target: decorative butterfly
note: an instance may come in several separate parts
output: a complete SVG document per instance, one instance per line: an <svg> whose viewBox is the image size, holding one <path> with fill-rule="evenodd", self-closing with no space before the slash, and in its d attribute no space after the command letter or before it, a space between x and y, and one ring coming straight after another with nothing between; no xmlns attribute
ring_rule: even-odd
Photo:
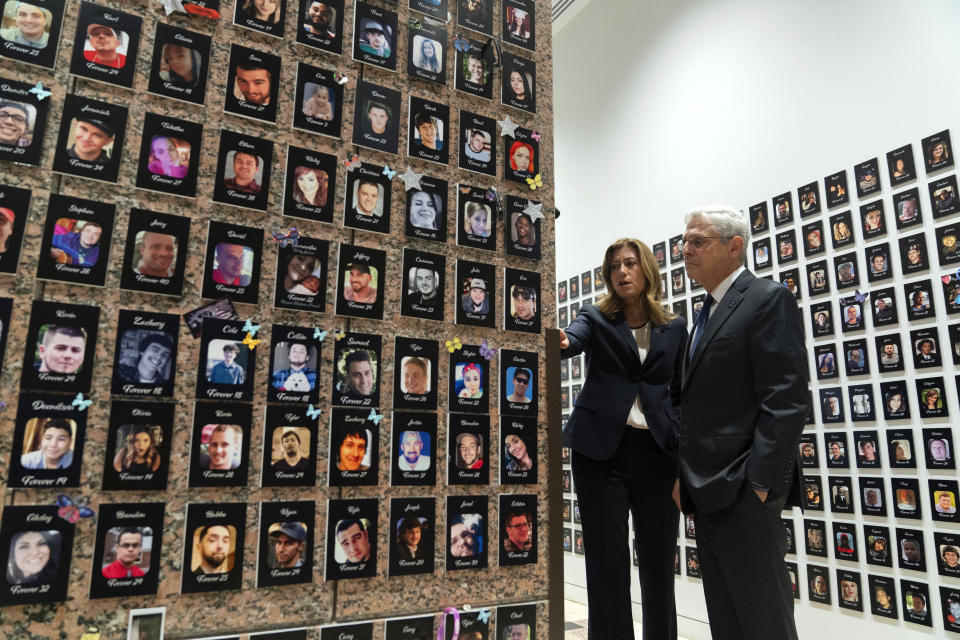
<svg viewBox="0 0 960 640"><path fill-rule="evenodd" d="M220 18L221 14L217 10L197 5L196 3L188 2L183 4L187 13L216 20Z"/></svg>
<svg viewBox="0 0 960 640"><path fill-rule="evenodd" d="M445 345L449 352L452 353L457 350L462 349L463 345L459 337L455 337L451 340L445 341Z"/></svg>
<svg viewBox="0 0 960 640"><path fill-rule="evenodd" d="M313 338L323 342L329 332L322 330L318 327L314 327Z"/></svg>
<svg viewBox="0 0 960 640"><path fill-rule="evenodd" d="M72 406L76 407L80 411L84 411L92 404L92 400L85 400L82 393L78 393L72 402Z"/></svg>
<svg viewBox="0 0 960 640"><path fill-rule="evenodd" d="M38 81L34 87L29 90L29 93L35 94L39 100L43 100L47 98L52 95L52 92L44 88L42 82Z"/></svg>
<svg viewBox="0 0 960 640"><path fill-rule="evenodd" d="M491 615L491 610L484 608L479 611L477 615L478 619L483 623L487 623Z"/></svg>
<svg viewBox="0 0 960 640"><path fill-rule="evenodd" d="M542 187L543 185L541 174L538 173L534 178L526 178L526 182L530 187L531 190L535 190L539 187Z"/></svg>
<svg viewBox="0 0 960 640"><path fill-rule="evenodd" d="M345 160L344 163L348 171L352 171L359 167L360 163L360 159L358 155L353 155L349 160Z"/></svg>
<svg viewBox="0 0 960 640"><path fill-rule="evenodd" d="M953 278L953 276L949 275L945 275L940 277L942 281L944 285L949 285Z"/></svg>
<svg viewBox="0 0 960 640"><path fill-rule="evenodd" d="M367 419L372 421L378 426L380 422L383 418L383 414L378 414L374 408L371 408L370 412L367 417Z"/></svg>
<svg viewBox="0 0 960 640"><path fill-rule="evenodd" d="M496 202L498 198L498 193L495 187L489 187L485 194L485 198L491 202Z"/></svg>
<svg viewBox="0 0 960 640"><path fill-rule="evenodd" d="M78 503L65 494L60 493L56 498L56 502L59 507L58 512L58 516L71 523L74 524L82 518L90 518L94 516L95 512L87 506Z"/></svg>
<svg viewBox="0 0 960 640"><path fill-rule="evenodd" d="M346 337L346 332L342 331L339 331L336 335L335 337L338 342L340 340Z"/></svg>
<svg viewBox="0 0 960 640"><path fill-rule="evenodd" d="M532 131L530 135L531 138L538 142L539 142L541 138L541 134L540 133L536 131Z"/></svg>
<svg viewBox="0 0 960 640"><path fill-rule="evenodd" d="M383 169L382 174L388 177L392 181L398 172L390 169L388 165L384 165Z"/></svg>
<svg viewBox="0 0 960 640"><path fill-rule="evenodd" d="M167 16L174 12L186 13L186 9L185 9L181 0L158 0L163 6Z"/></svg>
<svg viewBox="0 0 960 640"><path fill-rule="evenodd" d="M253 351L262 340L254 339L251 333L247 333L243 339L242 344L247 345L249 350Z"/></svg>
<svg viewBox="0 0 960 640"><path fill-rule="evenodd" d="M309 419L313 420L318 419L322 412L322 409L316 408L311 404L309 404L306 412Z"/></svg>
<svg viewBox="0 0 960 640"><path fill-rule="evenodd" d="M334 72L334 80L340 85L346 84L349 80L348 76L338 71Z"/></svg>
<svg viewBox="0 0 960 640"><path fill-rule="evenodd" d="M467 186L461 186L460 188L460 192L466 195L470 193L471 191L471 187Z"/></svg>
<svg viewBox="0 0 960 640"><path fill-rule="evenodd" d="M86 631L80 636L79 640L101 640L101 634L98 627L92 625L87 627Z"/></svg>
<svg viewBox="0 0 960 640"><path fill-rule="evenodd" d="M289 232L285 233L280 233L275 231L271 231L273 238L278 242L280 247L297 246L301 234L296 227L291 227Z"/></svg>
<svg viewBox="0 0 960 640"><path fill-rule="evenodd" d="M2 400L0 400L0 412L5 411L8 406L6 402Z"/></svg>
<svg viewBox="0 0 960 640"><path fill-rule="evenodd" d="M423 28L423 24L422 20L418 17L411 17L410 19L409 26L418 30Z"/></svg>
<svg viewBox="0 0 960 640"><path fill-rule="evenodd" d="M461 35L456 35L454 41L454 45L457 51L463 53L467 53L470 49L470 41L466 38Z"/></svg>
<svg viewBox="0 0 960 640"><path fill-rule="evenodd" d="M253 325L249 319L247 319L243 327L243 331L244 331L250 334L250 337L254 337L259 330L261 325Z"/></svg>
<svg viewBox="0 0 960 640"><path fill-rule="evenodd" d="M489 362L497 352L497 349L494 349L489 346L486 339L484 339L479 349L479 354L483 357Z"/></svg>

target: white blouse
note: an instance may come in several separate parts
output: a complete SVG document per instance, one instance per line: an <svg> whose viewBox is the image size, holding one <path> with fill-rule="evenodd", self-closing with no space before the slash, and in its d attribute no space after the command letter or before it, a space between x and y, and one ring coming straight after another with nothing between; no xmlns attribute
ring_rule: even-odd
<svg viewBox="0 0 960 640"><path fill-rule="evenodd" d="M650 346L650 323L648 322L637 328L632 330L636 341L641 363L644 361ZM639 394L635 399L627 419L627 425L635 428L644 429L648 428L639 396Z"/></svg>

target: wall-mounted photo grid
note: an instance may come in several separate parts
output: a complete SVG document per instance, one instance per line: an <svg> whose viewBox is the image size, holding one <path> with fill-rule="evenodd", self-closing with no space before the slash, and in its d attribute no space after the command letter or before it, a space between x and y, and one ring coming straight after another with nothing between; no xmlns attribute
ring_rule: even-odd
<svg viewBox="0 0 960 640"><path fill-rule="evenodd" d="M960 413L960 207L950 131L945 129L889 151L864 149L864 160L846 168L825 165L822 179L799 175L796 186L772 185L767 199L743 207L751 228L746 265L758 276L778 282L794 295L803 321L809 370L811 414L798 447L805 511L783 511L782 518L787 534L787 565L797 601L862 612L866 618L898 620L905 629L916 625L960 633L960 547L955 419ZM705 291L685 276L680 227L673 237L646 239L660 267L663 305L692 324L702 306ZM591 282L586 272L557 281L558 325L563 327L596 298L602 272ZM700 582L695 521L683 517L674 566L679 580ZM580 356L563 362L561 400L567 417L584 381ZM565 549L582 554L576 494L565 495ZM565 451L564 493L574 489Z"/></svg>
<svg viewBox="0 0 960 640"><path fill-rule="evenodd" d="M544 329L554 326L552 119L542 87L552 87L550 15L531 0L404 0L389 3L352 0L197 0L161 3L114 0L0 0L0 364L5 444L0 482L0 612L0 637L20 637L27 617L47 620L30 637L208 638L216 636L306 638L434 637L441 621L433 590L493 611L491 618L464 615L461 636L535 638L548 623L547 419ZM518 585L505 608L494 576L507 566ZM224 617L203 613L212 596L225 602ZM360 598L336 598L340 579L364 595ZM511 70L500 67L489 38L500 41ZM496 124L509 117L519 128L507 135ZM396 608L397 589L418 596Z"/></svg>

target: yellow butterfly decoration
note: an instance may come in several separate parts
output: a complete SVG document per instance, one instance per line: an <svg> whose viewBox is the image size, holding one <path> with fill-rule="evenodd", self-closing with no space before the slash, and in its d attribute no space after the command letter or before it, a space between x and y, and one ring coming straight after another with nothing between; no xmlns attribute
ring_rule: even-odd
<svg viewBox="0 0 960 640"><path fill-rule="evenodd" d="M455 337L451 340L446 340L445 345L450 353L453 353L454 351L462 349L463 345L459 337Z"/></svg>
<svg viewBox="0 0 960 640"><path fill-rule="evenodd" d="M343 339L346 335L347 334L343 331L339 331L336 335L335 337L337 341Z"/></svg>
<svg viewBox="0 0 960 640"><path fill-rule="evenodd" d="M248 332L243 339L242 344L247 345L250 351L254 350L261 341L260 339L254 339L251 333Z"/></svg>
<svg viewBox="0 0 960 640"><path fill-rule="evenodd" d="M533 178L526 178L527 183L530 187L531 190L535 190L539 187L543 187L543 182L540 174L539 173Z"/></svg>

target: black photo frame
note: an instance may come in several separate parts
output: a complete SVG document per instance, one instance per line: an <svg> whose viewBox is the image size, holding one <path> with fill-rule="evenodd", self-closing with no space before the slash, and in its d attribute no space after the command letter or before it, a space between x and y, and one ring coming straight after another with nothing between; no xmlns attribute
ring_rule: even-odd
<svg viewBox="0 0 960 640"><path fill-rule="evenodd" d="M395 412L393 414L393 429L391 453L391 486L435 486L438 455L437 418L436 413L420 412Z"/></svg>
<svg viewBox="0 0 960 640"><path fill-rule="evenodd" d="M273 160L273 143L268 140L223 129L220 133L218 156L213 195L214 202L261 211L266 211L268 203Z"/></svg>
<svg viewBox="0 0 960 640"><path fill-rule="evenodd" d="M10 488L54 488L75 487L79 485L87 423L87 413L72 404L70 397L61 395L22 393L19 396L7 482Z"/></svg>
<svg viewBox="0 0 960 640"><path fill-rule="evenodd" d="M276 122L278 96L281 73L281 57L233 43L231 44L226 87L224 95L224 111L236 115L270 123Z"/></svg>
<svg viewBox="0 0 960 640"><path fill-rule="evenodd" d="M797 188L798 201L800 206L801 219L815 214L821 212L821 205L818 180Z"/></svg>
<svg viewBox="0 0 960 640"><path fill-rule="evenodd" d="M355 98L352 142L356 145L394 155L398 154L401 106L401 92L365 81L359 80L357 84Z"/></svg>
<svg viewBox="0 0 960 640"><path fill-rule="evenodd" d="M908 319L912 321L935 317L935 306L932 295L933 290L932 285L930 280L923 280L904 284L904 296Z"/></svg>
<svg viewBox="0 0 960 640"><path fill-rule="evenodd" d="M29 64L52 69L55 63L61 38L61 30L66 0L38 0L29 4L38 8L38 12L27 12L24 18L38 20L36 13L42 13L44 22L42 29L37 30L35 26L28 27L28 34L25 35L20 27L11 27L11 31L0 35L0 56Z"/></svg>
<svg viewBox="0 0 960 640"><path fill-rule="evenodd" d="M448 183L444 180L424 175L420 179L420 188L413 187L405 191L405 204L404 217L406 238L416 238L443 243L447 240Z"/></svg>
<svg viewBox="0 0 960 640"><path fill-rule="evenodd" d="M313 581L316 502L310 501L261 502L259 512L259 542L257 572L257 587L274 586L309 583Z"/></svg>
<svg viewBox="0 0 960 640"><path fill-rule="evenodd" d="M490 190L482 187L472 186L460 183L457 189L457 245L492 251L497 249L497 208L495 200L489 200Z"/></svg>
<svg viewBox="0 0 960 640"><path fill-rule="evenodd" d="M18 269L26 221L30 209L31 191L8 185L0 184L0 230L4 234L0 242L0 273L7 274L15 274Z"/></svg>
<svg viewBox="0 0 960 640"><path fill-rule="evenodd" d="M195 402L192 438L190 450L189 487L246 487L248 477L250 442L252 435L252 405L244 403L219 403Z"/></svg>
<svg viewBox="0 0 960 640"><path fill-rule="evenodd" d="M541 224L543 217L538 208L543 203L510 195L506 195L505 245L507 254L537 260L541 258L542 229Z"/></svg>
<svg viewBox="0 0 960 640"><path fill-rule="evenodd" d="M251 348L243 342L246 336L243 330L244 323L238 320L226 320L214 317L205 317L202 321L202 331L198 365L196 397L201 399L218 400L251 401L253 392L255 365L255 343L250 344Z"/></svg>
<svg viewBox="0 0 960 640"><path fill-rule="evenodd" d="M773 205L775 226L779 227L793 222L794 216L791 192L788 191L772 198Z"/></svg>
<svg viewBox="0 0 960 640"><path fill-rule="evenodd" d="M142 491L166 489L168 476L175 409L176 405L169 403L152 402L112 401L110 407L109 430L107 434L102 485L104 490L133 490Z"/></svg>
<svg viewBox="0 0 960 640"><path fill-rule="evenodd" d="M913 180L917 177L912 146L912 144L908 144L888 152L887 151L886 158L888 171L891 187L895 187Z"/></svg>
<svg viewBox="0 0 960 640"><path fill-rule="evenodd" d="M499 499L499 566L515 566L529 564L536 564L538 556L538 544L539 522L537 516L537 496L533 494L500 494Z"/></svg>
<svg viewBox="0 0 960 640"><path fill-rule="evenodd" d="M104 286L111 248L116 209L114 204L54 194L50 195L37 269L37 278L94 286Z"/></svg>
<svg viewBox="0 0 960 640"><path fill-rule="evenodd" d="M378 516L379 504L376 498L327 500L327 527L326 558L324 580L350 579L370 577L376 575Z"/></svg>
<svg viewBox="0 0 960 640"><path fill-rule="evenodd" d="M213 299L227 298L235 302L256 303L258 298L261 266L263 261L263 229L237 225L211 220L208 230L205 265L202 283L202 297Z"/></svg>
<svg viewBox="0 0 960 640"><path fill-rule="evenodd" d="M922 139L921 146L926 173L929 174L954 165L953 152L951 143L949 130L946 130Z"/></svg>
<svg viewBox="0 0 960 640"><path fill-rule="evenodd" d="M538 468L536 417L500 416L500 438L498 445L501 449L500 483L505 485L518 484L537 484Z"/></svg>
<svg viewBox="0 0 960 640"><path fill-rule="evenodd" d="M290 146L287 151L283 208L283 216L328 223L334 222L334 205L336 198L338 161L336 156L300 147Z"/></svg>
<svg viewBox="0 0 960 640"><path fill-rule="evenodd" d="M502 26L503 42L531 51L535 50L536 36L536 8L534 0L502 0Z"/></svg>
<svg viewBox="0 0 960 640"><path fill-rule="evenodd" d="M373 164L363 163L347 173L344 202L344 226L371 232L387 234L390 232L390 225L392 194L392 179L385 173L389 168Z"/></svg>
<svg viewBox="0 0 960 640"><path fill-rule="evenodd" d="M184 279L191 218L134 208L130 212L125 245L123 269L120 278L120 289L174 296L181 295Z"/></svg>
<svg viewBox="0 0 960 640"><path fill-rule="evenodd" d="M357 245L341 244L338 263L336 299L336 315L376 319L382 319L383 315L385 287L386 252Z"/></svg>
<svg viewBox="0 0 960 640"><path fill-rule="evenodd" d="M810 257L824 252L826 248L823 239L823 225L822 220L816 220L806 224L801 228L801 232L804 243L804 257Z"/></svg>
<svg viewBox="0 0 960 640"><path fill-rule="evenodd" d="M267 395L268 402L305 403L315 404L319 402L319 372L322 362L322 350L323 342L317 338L313 329L309 327L287 325L276 323L271 326L270 356L269 365L270 374Z"/></svg>
<svg viewBox="0 0 960 640"><path fill-rule="evenodd" d="M344 0L300 0L297 24L297 32L296 41L306 46L339 55L342 49L342 45L344 17Z"/></svg>
<svg viewBox="0 0 960 640"><path fill-rule="evenodd" d="M517 127L511 140L504 140L503 148L504 156L504 180L517 183L524 186L529 186L527 180L533 178L540 173L540 153L539 140L541 135L532 130L521 127Z"/></svg>
<svg viewBox="0 0 960 640"><path fill-rule="evenodd" d="M890 257L890 252L889 243L885 242L879 244L864 248L864 253L866 268L867 281L872 283L890 278L893 274Z"/></svg>
<svg viewBox="0 0 960 640"><path fill-rule="evenodd" d="M209 35L183 29L158 21L156 28L150 73L147 91L154 94L203 106L205 100L212 39Z"/></svg>
<svg viewBox="0 0 960 640"><path fill-rule="evenodd" d="M502 104L520 110L530 113L536 113L536 95L537 87L535 62L508 52L504 52L502 58L502 69L501 74L502 80L501 91Z"/></svg>
<svg viewBox="0 0 960 640"><path fill-rule="evenodd" d="M497 152L498 140L496 120L492 118L460 109L459 114L459 126L460 138L457 143L458 147L458 165L460 169L472 172L495 177L497 172Z"/></svg>
<svg viewBox="0 0 960 640"><path fill-rule="evenodd" d="M52 167L52 171L116 184L123 148L128 112L128 108L68 93L65 99L60 128Z"/></svg>
<svg viewBox="0 0 960 640"><path fill-rule="evenodd" d="M897 193L892 196L893 207L895 212L897 229L904 229L923 224L922 211L918 188L914 187L905 191Z"/></svg>
<svg viewBox="0 0 960 640"><path fill-rule="evenodd" d="M509 267L504 267L504 330L539 334L541 327L541 308L538 303L541 297L541 277L539 272L516 269Z"/></svg>
<svg viewBox="0 0 960 640"><path fill-rule="evenodd" d="M390 549L388 571L389 576L432 574L435 569L435 554L437 525L435 501L433 498L393 498L390 502L389 539ZM391 635L390 621L386 622L386 633L394 637L415 640L429 637L433 630L433 616L417 619L406 619L402 629L395 629Z"/></svg>
<svg viewBox="0 0 960 640"><path fill-rule="evenodd" d="M395 340L394 353L394 382L393 407L397 409L408 409L422 411L435 410L437 406L438 382L439 346L435 340L430 340L397 336Z"/></svg>
<svg viewBox="0 0 960 640"><path fill-rule="evenodd" d="M295 244L291 243L286 246L279 246L277 252L277 265L274 300L274 307L319 313L326 311L326 302L328 275L329 241L300 236Z"/></svg>
<svg viewBox="0 0 960 640"><path fill-rule="evenodd" d="M354 31L352 53L353 59L369 65L393 71L397 69L398 34L398 18L397 13L357 0L354 13Z"/></svg>
<svg viewBox="0 0 960 640"><path fill-rule="evenodd" d="M456 286L454 290L454 302L456 309L456 323L460 324L494 328L496 316L495 301L496 296L495 281L495 267L491 264L457 259L456 268Z"/></svg>
<svg viewBox="0 0 960 640"><path fill-rule="evenodd" d="M433 320L442 320L444 315L446 258L442 255L417 251L409 247L404 247L402 263L401 302L401 315Z"/></svg>
<svg viewBox="0 0 960 640"><path fill-rule="evenodd" d="M3 78L0 84L0 101L4 105L0 109L0 113L8 124L0 134L0 159L20 164L38 166L40 162L50 100L40 100L36 93L30 93L33 87L29 84ZM39 6L26 3L27 10L18 5L18 14L24 11L33 14L35 10L41 10ZM1 41L4 45L9 41Z"/></svg>
<svg viewBox="0 0 960 640"><path fill-rule="evenodd" d="M447 496L446 510L447 518L445 554L447 571L457 570L480 569L487 567L489 545L487 533L488 505L488 497L484 495L456 496ZM448 627L448 631L452 631L452 627Z"/></svg>
<svg viewBox="0 0 960 640"><path fill-rule="evenodd" d="M337 79L336 72L299 61L297 67L296 92L293 113L293 128L339 139L341 135L344 95L343 83ZM307 0L303 0L309 5L323 5L330 4Z"/></svg>
<svg viewBox="0 0 960 640"><path fill-rule="evenodd" d="M408 99L408 145L407 156L445 165L449 163L449 151L451 136L449 106L444 104L410 95Z"/></svg>
<svg viewBox="0 0 960 640"><path fill-rule="evenodd" d="M484 414L488 413L490 404L490 369L496 365L480 353L480 346L476 345L463 344L461 348L452 350L449 355L449 381L448 388L449 410L467 413Z"/></svg>
<svg viewBox="0 0 960 640"><path fill-rule="evenodd" d="M61 392L89 392L91 383L99 321L100 307L69 304L49 301L36 300L32 304L24 358L20 381L21 389L31 389Z"/></svg>
<svg viewBox="0 0 960 640"><path fill-rule="evenodd" d="M246 525L246 503L192 503L187 505L181 584L181 593L195 593L239 589L241 586Z"/></svg>
<svg viewBox="0 0 960 640"><path fill-rule="evenodd" d="M380 396L385 370L382 349L382 336L378 334L354 333L345 333L335 340L334 351L334 371L331 401L332 405L366 409L380 406Z"/></svg>
<svg viewBox="0 0 960 640"><path fill-rule="evenodd" d="M934 219L938 219L955 213L960 210L960 200L957 195L958 188L956 174L934 180L928 184L931 207Z"/></svg>
<svg viewBox="0 0 960 640"><path fill-rule="evenodd" d="M202 125L176 118L147 112L144 117L139 160L137 164L136 184L138 188L191 198L196 195L199 161L202 151Z"/></svg>
<svg viewBox="0 0 960 640"><path fill-rule="evenodd" d="M316 484L317 474L316 464L318 447L318 420L304 405L294 406L267 405L265 414L263 448L263 456L261 470L261 487L311 487Z"/></svg>
<svg viewBox="0 0 960 640"><path fill-rule="evenodd" d="M493 95L493 85L495 74L494 48L489 43L474 39L460 34L455 40L455 53L454 86L456 90L492 101Z"/></svg>
<svg viewBox="0 0 960 640"><path fill-rule="evenodd" d="M123 597L134 595L149 595L157 593L164 526L165 503L138 503L102 504L99 509L91 577L90 598Z"/></svg>
<svg viewBox="0 0 960 640"><path fill-rule="evenodd" d="M412 20L408 29L407 52L407 76L442 86L446 86L447 72L447 29L445 24L439 24L426 20ZM410 3L412 9L414 4L423 5L433 5L433 0L414 0ZM445 12L441 19L447 17ZM445 5L447 0L442 0Z"/></svg>
<svg viewBox="0 0 960 640"><path fill-rule="evenodd" d="M132 89L143 21L139 16L89 2L83 1L80 6L70 64L70 74Z"/></svg>
<svg viewBox="0 0 960 640"><path fill-rule="evenodd" d="M5 507L0 525L0 549L9 550L8 563L10 568L0 575L0 606L16 606L35 603L49 603L65 601L69 579L75 526L57 515L58 509L57 505L31 506L18 506L10 505ZM13 550L18 541L26 545L49 547L49 559L39 571L29 573L15 561Z"/></svg>
<svg viewBox="0 0 960 640"><path fill-rule="evenodd" d="M176 373L179 333L179 315L145 311L120 309L118 313L111 391L115 395L129 395L141 397L160 398L172 397Z"/></svg>

